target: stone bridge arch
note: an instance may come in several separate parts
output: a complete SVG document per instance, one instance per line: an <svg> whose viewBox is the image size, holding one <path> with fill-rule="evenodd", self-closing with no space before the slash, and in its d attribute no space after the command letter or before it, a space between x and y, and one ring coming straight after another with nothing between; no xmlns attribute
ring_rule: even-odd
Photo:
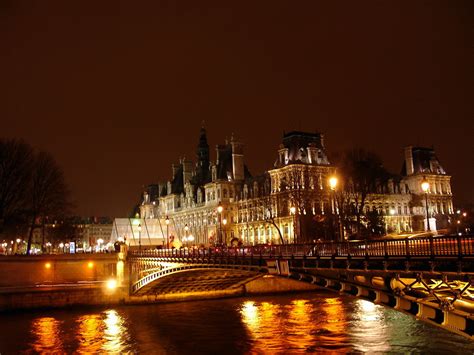
<svg viewBox="0 0 474 355"><path fill-rule="evenodd" d="M156 268L142 272L143 276L141 277L131 285L131 294L136 296L147 295L167 294L214 291L225 290L237 290L241 286L255 279L262 277L267 274L267 268L253 267L245 268L226 265L182 264L177 263L163 268Z"/></svg>

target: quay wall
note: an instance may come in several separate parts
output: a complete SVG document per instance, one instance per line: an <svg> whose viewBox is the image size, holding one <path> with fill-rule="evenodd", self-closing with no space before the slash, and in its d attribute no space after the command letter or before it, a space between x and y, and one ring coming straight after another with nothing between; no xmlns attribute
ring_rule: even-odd
<svg viewBox="0 0 474 355"><path fill-rule="evenodd" d="M67 289L43 290L34 290L18 291L6 293L0 293L0 311L13 311L29 309L62 308L77 306L103 306L124 303L127 296L122 290L116 290L113 292L109 292L103 288L99 287L91 288Z"/></svg>
<svg viewBox="0 0 474 355"><path fill-rule="evenodd" d="M155 295L134 296L129 294L128 266L126 262L119 261L118 254L75 254L73 255L49 255L29 257L19 256L0 257L0 311L42 308L55 308L77 306L102 306L106 305L174 302L244 296L251 295L315 290L316 286L286 278L282 278L268 275L253 280L237 288L222 290L210 289L197 292L183 292ZM105 281L114 278L117 282L117 288L108 289Z"/></svg>
<svg viewBox="0 0 474 355"><path fill-rule="evenodd" d="M4 256L0 257L0 288L5 287L29 287L42 284L49 284L72 283L84 281L104 281L117 274L117 254L68 254L64 255L21 256Z"/></svg>
<svg viewBox="0 0 474 355"><path fill-rule="evenodd" d="M302 282L287 278L277 277L270 275L266 275L262 277L249 282L244 285L244 293L247 295L253 295L273 293L284 293L298 291L309 291L319 289L319 287L310 283Z"/></svg>

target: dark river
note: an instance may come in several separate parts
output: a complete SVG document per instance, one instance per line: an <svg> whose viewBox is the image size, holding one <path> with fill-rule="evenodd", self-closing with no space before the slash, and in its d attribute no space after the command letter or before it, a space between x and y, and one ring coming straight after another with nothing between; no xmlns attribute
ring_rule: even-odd
<svg viewBox="0 0 474 355"><path fill-rule="evenodd" d="M473 354L474 342L421 322L411 317L366 301L324 292L228 299L142 306L129 306L100 309L57 310L20 314L0 314L0 354L33 353L79 353L208 354L260 354L317 352L420 353Z"/></svg>

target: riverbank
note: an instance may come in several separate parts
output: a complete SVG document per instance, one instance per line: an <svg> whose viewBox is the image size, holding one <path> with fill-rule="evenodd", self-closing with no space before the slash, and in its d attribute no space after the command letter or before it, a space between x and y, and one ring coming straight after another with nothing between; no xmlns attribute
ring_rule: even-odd
<svg viewBox="0 0 474 355"><path fill-rule="evenodd" d="M249 296L258 295L283 294L312 291L319 288L313 285L299 282L293 280L269 276L253 280L246 284L235 288L220 290L211 290L199 292L186 292L163 294L154 294L139 296L129 295L129 291L127 286L109 288L107 283L85 284L77 284L55 288L51 286L42 288L38 287L5 291L0 289L0 312L55 308L65 308L89 306L110 306L124 304L129 304L133 305L142 304L168 303Z"/></svg>

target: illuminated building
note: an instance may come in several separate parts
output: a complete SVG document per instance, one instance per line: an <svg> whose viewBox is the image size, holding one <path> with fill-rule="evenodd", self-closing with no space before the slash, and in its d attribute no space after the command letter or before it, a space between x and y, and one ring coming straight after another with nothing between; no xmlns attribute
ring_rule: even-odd
<svg viewBox="0 0 474 355"><path fill-rule="evenodd" d="M311 232L314 221L337 213L337 206L332 198L329 179L337 170L328 160L322 134L295 131L284 134L273 169L257 176L252 176L246 166L244 159L243 144L232 138L216 148L216 160L211 162L205 129L201 128L197 152L197 163L184 159L172 165L172 179L168 182L149 185L144 193L140 208L140 220L152 219L163 221L168 216L172 229L172 239L181 241L191 234L195 245L242 243L247 244L308 242L325 237ZM449 177L441 167L432 149L407 147L405 151L405 161L402 175L388 180L367 197L365 211L376 210L383 216L387 232L410 232L414 230L423 230L424 206L421 198L421 182L425 177L432 185L429 198L431 206L430 216L438 222L438 227L444 227L448 214L452 213L452 197ZM155 244L164 244L165 235L161 226L160 242ZM217 211L219 205L223 211Z"/></svg>

